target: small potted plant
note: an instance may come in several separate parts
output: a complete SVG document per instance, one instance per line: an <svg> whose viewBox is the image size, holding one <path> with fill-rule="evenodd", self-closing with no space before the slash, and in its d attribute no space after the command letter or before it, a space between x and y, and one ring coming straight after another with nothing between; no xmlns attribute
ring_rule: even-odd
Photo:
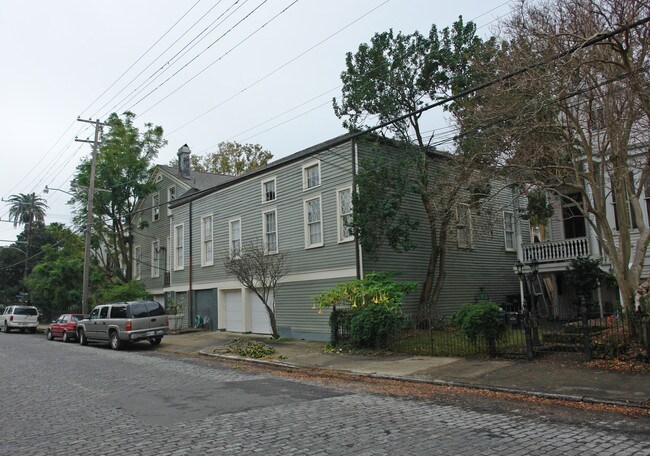
<svg viewBox="0 0 650 456"><path fill-rule="evenodd" d="M181 328L182 323L182 319L184 315L184 310L185 306L183 302L179 302L174 298L168 298L166 304L165 308L167 312L168 325L169 329L172 333L177 333Z"/></svg>

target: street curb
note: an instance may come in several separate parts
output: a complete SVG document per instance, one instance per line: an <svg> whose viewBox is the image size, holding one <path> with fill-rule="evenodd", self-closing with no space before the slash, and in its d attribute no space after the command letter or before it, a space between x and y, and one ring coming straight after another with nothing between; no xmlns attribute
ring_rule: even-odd
<svg viewBox="0 0 650 456"><path fill-rule="evenodd" d="M488 391L522 395L547 399L589 404L617 406L635 408L643 410L650 410L650 405L646 405L638 403L597 398L588 396L570 395L555 393L551 393L515 388L473 384L461 382L440 380L429 380L407 377L402 377L378 374L373 374L359 373L334 369L328 370L335 370L344 375L407 382L449 387ZM288 363L250 358L244 358L237 356L212 353L201 350L198 352L200 355L225 359L231 361L237 361L286 369L300 369L327 370L319 367L306 367Z"/></svg>

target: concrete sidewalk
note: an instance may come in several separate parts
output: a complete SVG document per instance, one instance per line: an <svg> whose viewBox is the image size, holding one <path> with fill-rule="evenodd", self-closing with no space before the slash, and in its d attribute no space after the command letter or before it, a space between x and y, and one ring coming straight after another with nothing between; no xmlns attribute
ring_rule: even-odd
<svg viewBox="0 0 650 456"><path fill-rule="evenodd" d="M550 355L531 362L523 360L482 360L448 357L438 357L395 355L369 356L324 352L324 343L300 340L287 340L273 341L264 337L221 332L208 332L202 331L165 336L159 350L177 354L234 357L223 353L225 345L237 337L245 337L260 341L275 348L276 353L261 360L247 360L251 362L271 363L290 368L306 367L328 369L364 375L420 381L436 384L460 386L537 395L575 401L609 403L621 405L632 405L650 409L650 373L633 374L613 372L587 367L581 363L579 354Z"/></svg>

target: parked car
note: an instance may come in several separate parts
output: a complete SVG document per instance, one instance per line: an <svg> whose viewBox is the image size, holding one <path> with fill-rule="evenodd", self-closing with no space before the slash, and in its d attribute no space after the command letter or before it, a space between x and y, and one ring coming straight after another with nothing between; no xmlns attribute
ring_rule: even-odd
<svg viewBox="0 0 650 456"><path fill-rule="evenodd" d="M38 325L38 313L36 308L32 306L18 305L13 305L11 306L7 306L0 317L0 322L3 332L8 333L13 329L18 329L23 333L28 329L31 333L35 333Z"/></svg>
<svg viewBox="0 0 650 456"><path fill-rule="evenodd" d="M94 308L88 317L78 322L77 327L78 339L81 345L86 345L90 342L100 342L109 343L112 349L117 350L122 348L128 343L147 339L152 345L158 345L167 331L167 319L165 310L160 303L153 301L135 301L133 302L122 302L100 305Z"/></svg>
<svg viewBox="0 0 650 456"><path fill-rule="evenodd" d="M77 339L77 322L88 316L81 314L62 314L47 327L46 334L47 340L53 340L56 338L61 338L63 342L68 342Z"/></svg>

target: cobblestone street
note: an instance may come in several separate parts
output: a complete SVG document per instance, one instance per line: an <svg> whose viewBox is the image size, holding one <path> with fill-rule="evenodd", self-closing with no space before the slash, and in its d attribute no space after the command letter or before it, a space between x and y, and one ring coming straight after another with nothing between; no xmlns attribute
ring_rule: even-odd
<svg viewBox="0 0 650 456"><path fill-rule="evenodd" d="M650 454L649 430L640 425L635 429L628 424L624 427L615 419L579 424L553 421L533 416L448 405L415 399L405 399L362 393L353 393L312 383L246 372L201 360L165 355L144 344L117 353L104 347L48 342L42 335L0 334L0 381L3 386L4 398L0 423L0 453L42 455L69 453L94 454L239 454L378 455L382 454L461 455L541 455Z"/></svg>

